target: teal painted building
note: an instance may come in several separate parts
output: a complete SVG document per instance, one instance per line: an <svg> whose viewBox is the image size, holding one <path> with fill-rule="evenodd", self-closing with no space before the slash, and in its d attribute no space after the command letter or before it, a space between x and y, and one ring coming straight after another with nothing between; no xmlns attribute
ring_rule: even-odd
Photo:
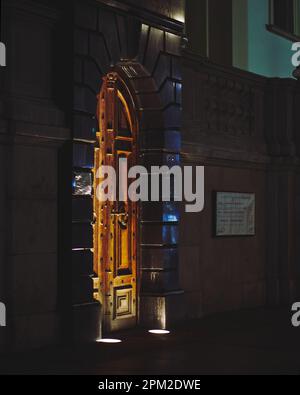
<svg viewBox="0 0 300 395"><path fill-rule="evenodd" d="M300 0L186 0L186 24L189 50L209 59L214 63L232 66L267 77L278 77L287 78L291 77L294 67L291 60L293 55L292 46L293 42L300 42ZM199 15L196 25L194 15Z"/></svg>
<svg viewBox="0 0 300 395"><path fill-rule="evenodd" d="M293 13L291 17L293 21L290 31L285 31L284 28L276 26L276 22L274 12L274 5L273 1L265 0L233 0L232 5L233 9L233 65L239 68L247 70L254 73L268 77L291 77L294 69L291 60L294 53L291 48L294 41L298 41L297 34L299 31L299 0L293 1Z"/></svg>

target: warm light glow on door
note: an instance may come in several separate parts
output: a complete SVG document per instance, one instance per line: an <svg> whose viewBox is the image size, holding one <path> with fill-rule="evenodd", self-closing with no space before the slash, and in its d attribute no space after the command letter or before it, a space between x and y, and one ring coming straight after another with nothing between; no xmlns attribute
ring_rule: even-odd
<svg viewBox="0 0 300 395"><path fill-rule="evenodd" d="M136 203L130 201L100 202L95 195L94 204L95 223L94 228L94 272L98 275L94 280L95 298L101 302L103 307L104 331L109 332L135 326L137 317L137 239L138 235L137 226L138 207ZM117 181L122 178L119 173L119 161L126 158L129 167L136 165L137 147L136 139L138 127L133 99L125 84L117 73L111 72L104 79L98 102L99 131L97 134L98 146L95 151L95 175L100 166L110 166L115 169L117 176ZM101 180L95 177L94 188L96 192ZM127 184L122 187L127 190Z"/></svg>

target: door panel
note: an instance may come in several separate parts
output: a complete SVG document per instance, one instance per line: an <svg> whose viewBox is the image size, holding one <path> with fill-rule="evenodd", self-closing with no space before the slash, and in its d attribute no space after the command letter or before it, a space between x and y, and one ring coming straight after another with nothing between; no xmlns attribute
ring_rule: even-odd
<svg viewBox="0 0 300 395"><path fill-rule="evenodd" d="M137 218L138 212L136 203L128 201L119 201L118 197L115 202L103 202L98 200L95 193L94 206L95 219L94 230L94 271L96 275L94 282L95 298L102 302L104 313L103 317L104 331L109 332L134 326L137 320ZM99 121L98 146L95 151L95 175L100 165L109 165L114 167L117 177L116 191L119 191L120 171L124 171L127 180L127 170L119 167L119 159L127 159L129 167L136 164L136 145L137 123L134 113L134 105L128 90L116 73L110 73L104 80L102 89L99 96L98 113ZM95 177L95 192L102 180ZM122 190L127 192L127 185L124 185Z"/></svg>

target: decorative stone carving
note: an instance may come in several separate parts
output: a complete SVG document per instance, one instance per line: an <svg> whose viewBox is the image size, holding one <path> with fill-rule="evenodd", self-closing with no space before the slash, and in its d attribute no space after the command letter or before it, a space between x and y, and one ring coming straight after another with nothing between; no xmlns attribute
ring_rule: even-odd
<svg viewBox="0 0 300 395"><path fill-rule="evenodd" d="M254 120L254 100L253 93L249 86L233 80L213 75L204 74L198 76L196 81L194 81L195 85L196 95L198 104L194 116L199 122L200 130L202 133L231 135L236 136L250 136L253 134Z"/></svg>

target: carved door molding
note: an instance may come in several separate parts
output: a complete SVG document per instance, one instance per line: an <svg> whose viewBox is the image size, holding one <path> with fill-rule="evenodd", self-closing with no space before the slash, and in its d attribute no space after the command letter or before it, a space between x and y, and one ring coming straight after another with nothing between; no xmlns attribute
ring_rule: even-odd
<svg viewBox="0 0 300 395"><path fill-rule="evenodd" d="M179 288L178 279L178 240L177 223L166 222L167 214L177 212L176 204L172 202L166 207L164 203L131 205L124 206L116 204L109 204L103 208L98 200L94 199L95 222L94 227L94 271L96 275L94 282L94 296L102 303L104 333L132 327L137 324L149 328L164 328L181 316L181 308L182 292ZM174 141L179 137L177 131L166 129L164 112L159 90L152 76L138 61L124 61L117 64L105 78L98 102L99 133L97 133L97 144L95 152L95 169L102 163L115 165L117 156L122 155L128 157L130 166L135 163L148 168L149 164L174 165ZM177 111L181 110L177 107L172 113L177 120ZM99 181L95 178L94 189ZM120 239L123 243L120 249ZM169 149L173 152L170 156Z"/></svg>
<svg viewBox="0 0 300 395"><path fill-rule="evenodd" d="M135 326L137 322L137 306L138 302L137 287L137 261L138 231L137 227L138 209L137 203L129 201L102 202L98 200L95 192L94 207L95 218L94 231L94 271L97 276L94 281L95 298L101 302L103 309L103 328L106 333ZM119 177L119 159L126 158L128 162L128 168L136 164L137 160L137 139L138 123L134 103L128 88L117 72L112 72L103 78L103 85L98 100L98 109L99 131L97 135L97 146L95 150L95 171L102 165L114 167L117 177L117 192L119 187L118 183ZM94 177L95 182L94 186L96 191L101 180Z"/></svg>

